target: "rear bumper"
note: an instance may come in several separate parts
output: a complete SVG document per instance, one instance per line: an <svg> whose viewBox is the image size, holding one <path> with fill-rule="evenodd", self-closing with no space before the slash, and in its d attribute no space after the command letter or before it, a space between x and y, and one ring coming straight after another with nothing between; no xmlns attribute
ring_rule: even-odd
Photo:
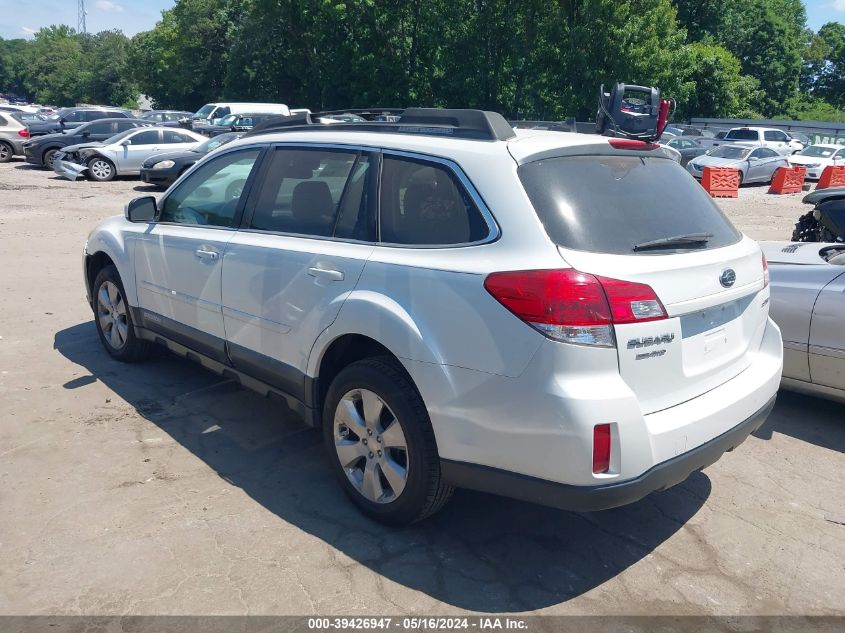
<svg viewBox="0 0 845 633"><path fill-rule="evenodd" d="M713 439L689 451L657 465L636 478L604 486L578 486L563 484L480 465L446 460L441 461L442 476L452 485L514 498L539 504L574 511L597 511L625 505L639 500L652 492L668 488L684 481L694 472L713 464L726 452L734 449L765 422L775 403L774 395L763 407L741 423Z"/></svg>

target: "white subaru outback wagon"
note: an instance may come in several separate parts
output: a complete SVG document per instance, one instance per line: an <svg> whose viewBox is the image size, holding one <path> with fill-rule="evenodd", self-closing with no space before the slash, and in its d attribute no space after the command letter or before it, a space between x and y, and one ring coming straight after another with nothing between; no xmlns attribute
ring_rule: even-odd
<svg viewBox="0 0 845 633"><path fill-rule="evenodd" d="M312 425L322 428L333 471L353 502L373 518L397 525L420 520L444 505L454 487L466 487L573 510L590 511L622 505L678 483L738 445L764 421L773 405L783 366L780 331L770 319L767 265L756 243L736 230L700 186L658 146L633 140L545 131L514 131L500 115L481 111L406 109L397 122L318 124L305 114L272 121L201 160L160 198L135 198L122 216L105 220L89 235L84 254L85 279L102 345L116 360L138 361L157 343L259 392L280 394Z"/></svg>

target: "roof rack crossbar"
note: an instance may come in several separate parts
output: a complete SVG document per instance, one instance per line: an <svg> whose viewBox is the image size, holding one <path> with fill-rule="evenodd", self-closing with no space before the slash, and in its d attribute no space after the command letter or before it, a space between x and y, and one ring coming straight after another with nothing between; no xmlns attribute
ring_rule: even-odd
<svg viewBox="0 0 845 633"><path fill-rule="evenodd" d="M330 113L303 113L291 116L273 118L254 127L247 135L252 136L276 132L297 131L359 131L422 135L493 141L498 140L508 140L515 137L515 132L501 114L478 110L422 108L407 108L403 110L396 109L393 113L402 114L397 122L358 122L325 124L318 121L320 117ZM351 110L336 111L336 113L356 113ZM374 108L365 110L369 112L380 110Z"/></svg>

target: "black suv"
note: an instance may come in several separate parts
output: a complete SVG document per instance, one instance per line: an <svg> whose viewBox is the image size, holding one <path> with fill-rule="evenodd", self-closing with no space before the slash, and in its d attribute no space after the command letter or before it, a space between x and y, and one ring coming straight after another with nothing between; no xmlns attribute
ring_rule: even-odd
<svg viewBox="0 0 845 633"><path fill-rule="evenodd" d="M39 122L28 126L31 137L59 132L79 127L86 123L106 118L132 118L131 112L125 109L108 107L76 107L74 108L64 108L49 117L47 121Z"/></svg>
<svg viewBox="0 0 845 633"><path fill-rule="evenodd" d="M133 128L153 125L149 121L127 118L109 118L86 123L74 129L63 132L38 136L25 143L23 147L26 162L50 169L53 167L53 158L56 151L64 147L88 142L103 141L119 133Z"/></svg>

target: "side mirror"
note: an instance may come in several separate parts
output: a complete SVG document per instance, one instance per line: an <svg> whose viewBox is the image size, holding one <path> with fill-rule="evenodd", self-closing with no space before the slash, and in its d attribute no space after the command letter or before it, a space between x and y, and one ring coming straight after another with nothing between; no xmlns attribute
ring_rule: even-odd
<svg viewBox="0 0 845 633"><path fill-rule="evenodd" d="M747 159L749 163L750 162L754 162L759 160L759 158L755 156L751 156Z"/></svg>
<svg viewBox="0 0 845 633"><path fill-rule="evenodd" d="M83 137L86 138L90 137L91 133L89 131L85 131L81 133L82 138Z"/></svg>
<svg viewBox="0 0 845 633"><path fill-rule="evenodd" d="M125 147L131 145L131 140L127 139L124 139L120 144L120 145Z"/></svg>
<svg viewBox="0 0 845 633"><path fill-rule="evenodd" d="M157 205L156 198L152 196L136 197L128 203L125 208L125 218L131 222L151 222L155 220L157 216Z"/></svg>

